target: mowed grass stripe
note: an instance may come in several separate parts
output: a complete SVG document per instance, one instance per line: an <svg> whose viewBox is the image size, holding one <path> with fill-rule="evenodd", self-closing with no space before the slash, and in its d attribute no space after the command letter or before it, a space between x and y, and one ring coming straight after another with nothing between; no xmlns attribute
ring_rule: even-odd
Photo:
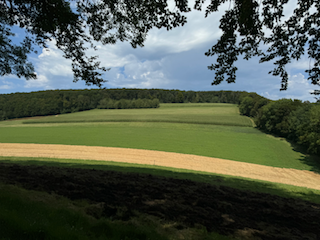
<svg viewBox="0 0 320 240"><path fill-rule="evenodd" d="M38 119L24 121L25 124L46 123L62 123L85 122L157 122L180 123L207 124L217 125L240 126L252 127L252 121L248 117L239 115L239 113L237 105L231 104L191 104L160 104L161 107L157 109L98 109L70 114L63 114L56 116L50 116Z"/></svg>

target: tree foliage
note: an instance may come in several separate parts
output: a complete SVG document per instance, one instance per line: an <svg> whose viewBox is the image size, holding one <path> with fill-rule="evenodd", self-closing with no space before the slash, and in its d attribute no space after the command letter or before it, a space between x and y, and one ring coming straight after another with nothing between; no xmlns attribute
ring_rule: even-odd
<svg viewBox="0 0 320 240"><path fill-rule="evenodd" d="M92 84L100 87L104 80L101 76L107 69L101 66L97 60L97 56L87 56L86 51L89 47L94 48L94 41L99 41L105 44L113 44L119 41L129 41L133 47L142 46L148 32L153 27L171 29L186 23L186 19L181 13L191 10L187 7L187 1L176 1L176 10L170 11L167 2L162 0L112 0L104 1L82 0L0 0L0 76L11 74L28 79L36 77L33 66L27 59L27 55L35 50L34 46L46 47L47 41L55 41L57 47L64 52L64 57L72 60L72 68L74 75L74 81L84 80L88 86ZM13 32L11 27L19 27L25 30L26 36L20 46L12 43Z"/></svg>
<svg viewBox="0 0 320 240"><path fill-rule="evenodd" d="M136 108L159 107L159 102L164 103L189 102L194 102L207 103L211 102L218 103L232 103L236 104L240 103L241 99L250 94L246 92L218 91L199 92L189 91L155 89L92 89L90 90L63 90L45 91L26 93L0 94L0 121L9 119L26 117L50 115L82 111L97 108L113 109L130 108ZM260 95L253 94L255 97Z"/></svg>
<svg viewBox="0 0 320 240"><path fill-rule="evenodd" d="M248 96L244 98L241 102L239 106L239 110L240 114L248 116L250 116L251 109L252 109L254 105L254 101L252 97Z"/></svg>
<svg viewBox="0 0 320 240"><path fill-rule="evenodd" d="M282 99L275 101L268 100L258 95L254 97L247 95L240 101L239 108L241 114L249 116L253 118L258 128L263 131L278 136L283 137L302 146L310 153L320 155L320 103L301 102L300 100Z"/></svg>
<svg viewBox="0 0 320 240"><path fill-rule="evenodd" d="M108 98L103 98L99 103L98 108L103 109L130 109L149 108L159 108L160 106L160 104L159 99L153 98L155 99L133 99L131 100L127 99L115 100Z"/></svg>
<svg viewBox="0 0 320 240"><path fill-rule="evenodd" d="M260 57L260 62L266 62L271 61L275 64L275 68L269 72L276 76L280 76L281 80L281 90L286 90L288 85L288 74L285 67L293 60L299 60L306 53L311 62L310 67L306 71L312 84L320 86L320 2L317 0L298 0L293 13L289 16L284 16L284 10L287 5L293 3L293 0L233 0L233 6L228 9L220 20L220 28L223 32L221 37L215 45L205 53L208 56L217 55L217 63L210 66L208 68L215 71L215 79L212 84L216 85L221 83L225 78L228 83L235 82L237 68L235 64L241 54L247 60L255 56ZM212 0L206 10L206 16L217 11L219 6L228 1L224 0ZM200 9L206 0L196 0L196 9ZM320 94L317 90L313 94Z"/></svg>
<svg viewBox="0 0 320 240"><path fill-rule="evenodd" d="M186 24L186 18L183 14L190 11L188 0L174 0L174 8L168 8L168 0L40 0L0 0L0 75L14 74L20 77L36 78L33 66L27 59L27 55L34 50L34 46L46 47L46 41L55 40L57 47L63 51L65 57L72 60L72 66L75 81L84 80L88 85L92 84L100 86L103 81L102 74L106 69L100 65L96 56L87 56L86 51L89 46L94 47L94 41L98 41L104 44L113 44L119 41L129 41L133 47L142 46L147 36L148 31L154 27L170 29ZM219 84L225 80L229 83L235 82L237 68L235 64L241 54L246 60L257 55L261 62L273 61L275 68L269 72L281 78L282 85L281 90L287 89L288 81L288 74L285 67L293 60L300 60L305 53L310 60L310 66L306 71L312 84L320 86L320 2L316 0L298 0L292 15L284 17L284 9L288 4L292 4L294 0L208 0L209 4L204 10L206 17L213 12L217 12L222 4L229 2L230 6L220 20L221 37L213 47L206 52L207 56L217 55L217 62L207 68L215 71L215 81L211 84ZM13 44L11 39L14 34L12 30L13 26L22 28L27 33L24 41L19 45ZM194 9L203 10L206 0L194 0ZM320 94L316 89L315 94Z"/></svg>
<svg viewBox="0 0 320 240"><path fill-rule="evenodd" d="M300 100L282 99L277 101L269 103L261 108L261 113L260 118L257 119L257 126L264 131L278 135L278 136L287 137L290 132L289 118L291 113L295 111L302 104Z"/></svg>

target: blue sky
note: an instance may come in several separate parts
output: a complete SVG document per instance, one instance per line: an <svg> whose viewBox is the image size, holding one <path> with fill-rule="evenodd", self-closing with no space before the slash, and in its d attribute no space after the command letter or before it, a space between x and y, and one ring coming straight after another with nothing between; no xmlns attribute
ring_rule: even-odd
<svg viewBox="0 0 320 240"><path fill-rule="evenodd" d="M133 49L128 42L118 42L117 44L104 46L96 42L97 52L89 52L87 54L98 55L103 66L112 69L104 74L104 78L108 81L102 86L108 88L157 88L202 91L212 91L227 90L255 92L270 99L289 98L314 101L314 95L309 94L312 90L320 88L310 84L304 71L309 67L310 62L307 56L297 62L292 62L287 68L289 75L289 86L287 91L279 91L281 85L279 77L275 77L267 73L274 67L272 63L259 64L259 60L255 58L248 61L240 59L236 64L238 68L236 83L232 84L223 83L217 86L210 85L214 78L214 72L208 70L207 66L215 62L215 57L207 57L203 54L217 41L221 33L218 27L220 18L224 10L230 5L222 6L218 13L211 14L208 18L204 18L204 13L195 11L187 14L188 22L185 26L170 31L154 29L149 32L144 48ZM20 79L15 76L8 76L0 77L0 93L27 92L54 89L72 89L95 88L86 86L82 81L74 83L71 68L71 62L62 57L62 52L55 47L54 42L48 42L48 49L40 49L39 54L30 56L31 60L34 64L38 76L38 80L30 80ZM288 13L292 10L289 4Z"/></svg>

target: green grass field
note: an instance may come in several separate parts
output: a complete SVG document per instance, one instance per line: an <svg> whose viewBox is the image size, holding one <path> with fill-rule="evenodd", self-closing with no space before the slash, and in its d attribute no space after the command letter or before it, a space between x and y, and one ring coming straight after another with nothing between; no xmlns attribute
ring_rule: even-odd
<svg viewBox="0 0 320 240"><path fill-rule="evenodd" d="M162 123L117 123L87 124L60 124L49 126L28 125L24 127L1 128L0 142L19 143L58 144L118 147L144 149L183 153L213 157L279 167L302 169L311 171L312 167L304 163L303 159L307 158L307 156L292 150L291 146L285 141L271 137L260 132L256 129L247 127L225 127L210 125L180 124Z"/></svg>
<svg viewBox="0 0 320 240"><path fill-rule="evenodd" d="M294 149L286 140L267 135L254 128L251 118L240 116L236 105L228 104L162 104L159 109L106 110L99 109L69 114L28 119L22 119L0 122L0 143L27 143L80 145L133 148L155 150L199 155L279 167L318 171L317 159ZM31 192L5 185L0 185L0 223L3 219L7 231L4 239L10 239L12 232L16 232L18 238L26 233L34 237L53 236L62 239L91 239L93 233L105 238L105 228L111 231L114 237L108 239L122 239L133 234L140 234L143 238L151 236L158 239L176 239L177 234L182 234L171 228L166 228L157 220L151 221L142 217L125 223L92 219L82 213L91 205L87 203L75 203L66 199L56 198L46 194ZM187 179L236 188L294 198L299 198L313 202L319 203L319 191L286 185L213 174L208 174L192 171L139 165L63 159L20 158L12 157L0 157L0 161L24 164L72 167L130 172L148 173L168 177ZM214 233L210 234L204 231L195 229L189 229L184 234L189 237L191 233L198 235L197 239L229 239L229 237L220 236ZM28 226L30 221L35 222L34 226ZM56 236L56 231L62 234Z"/></svg>
<svg viewBox="0 0 320 240"><path fill-rule="evenodd" d="M279 167L309 170L318 170L315 166L315 159L298 151L294 151L290 144L285 140L267 135L252 127L252 122L250 118L239 115L237 106L232 104L162 104L159 109L104 110L100 109L56 116L43 117L36 119L6 121L0 122L0 142L20 143L59 144L119 147L155 150L199 155Z"/></svg>
<svg viewBox="0 0 320 240"><path fill-rule="evenodd" d="M161 107L156 109L121 109L111 110L97 109L83 112L79 112L71 114L65 114L43 118L42 119L25 121L25 123L63 123L86 122L157 122L180 123L186 123L207 124L218 125L241 126L252 126L251 120L247 117L239 115L237 106L233 104L196 104L191 103L187 104L161 104Z"/></svg>

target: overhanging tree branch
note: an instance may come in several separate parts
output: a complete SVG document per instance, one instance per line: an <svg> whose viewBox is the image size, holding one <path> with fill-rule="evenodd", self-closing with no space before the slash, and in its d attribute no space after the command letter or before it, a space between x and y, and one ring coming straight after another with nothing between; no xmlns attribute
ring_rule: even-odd
<svg viewBox="0 0 320 240"><path fill-rule="evenodd" d="M173 11L168 8L168 0L40 0L0 0L0 75L14 74L28 79L36 77L33 66L27 59L27 55L34 50L33 46L46 47L46 42L54 39L58 48L64 52L64 56L72 61L72 67L74 74L74 81L83 80L89 85L93 84L100 87L104 80L101 75L108 69L102 67L96 56L87 56L85 51L89 48L94 48L94 41L98 41L104 44L114 44L118 41L129 41L133 48L142 47L150 29L155 27L170 30L186 23L186 17L182 14L190 11L187 0L174 0L175 7ZM216 85L225 80L229 83L235 82L237 69L235 63L241 55L247 60L255 56L259 57L261 63L271 61L276 65L270 73L281 78L281 90L286 90L288 85L288 74L285 67L293 60L300 60L305 53L313 64L306 71L309 75L308 79L315 85L320 86L320 0L298 0L294 12L285 20L283 15L285 6L294 0L211 0L205 11L205 17L218 10L220 5L232 1L232 6L225 12L220 21L220 28L223 33L217 43L204 54L208 56L217 56L217 62L207 68L215 71L215 79L212 84ZM11 39L14 34L11 29L14 25L26 30L26 39L19 45L12 44ZM202 10L205 0L195 0L194 5L195 10ZM266 29L271 33L267 36ZM313 94L319 94L318 90Z"/></svg>
<svg viewBox="0 0 320 240"><path fill-rule="evenodd" d="M204 54L207 56L217 56L217 63L210 66L208 68L215 71L215 80L212 84L220 84L225 78L228 83L235 82L236 71L237 69L234 64L240 55L244 55L244 59L248 59L254 56L260 56L260 63L271 61L275 64L275 68L269 72L281 78L281 90L286 90L288 85L288 74L285 67L293 60L299 60L305 53L306 48L308 57L314 61L314 65L305 71L309 74L309 79L313 85L320 86L320 2L316 0L298 0L298 3L293 13L287 20L283 20L284 16L284 7L291 1L287 0L265 0L261 1L251 0L232 0L234 6L226 12L220 21L220 29L224 32L215 45ZM206 10L206 16L211 13L218 11L218 6L227 1L219 0L212 0ZM195 9L200 9L205 0L196 0ZM269 29L272 33L267 37L265 29ZM263 45L267 45L267 51L262 50ZM319 94L318 90L312 94Z"/></svg>
<svg viewBox="0 0 320 240"><path fill-rule="evenodd" d="M101 66L96 56L87 56L86 51L89 47L94 48L94 41L99 41L105 44L113 44L119 41L129 41L133 47L142 46L149 30L153 27L170 29L186 24L186 18L180 13L190 11L186 1L180 0L175 1L177 11L169 11L167 1L159 0L96 0L40 0L0 0L0 46L1 50L0 63L0 75L16 74L19 77L32 78L36 78L34 69L31 63L27 61L27 55L33 51L33 45L37 45L41 47L46 47L46 41L55 40L58 48L64 52L64 57L72 60L72 69L74 73L74 81L83 80L89 85L93 84L100 87L104 80L101 76L107 69ZM15 35L9 28L14 26L18 26L25 30L27 36L22 44L19 46L12 45L10 38ZM76 8L69 7L71 2L75 3Z"/></svg>

